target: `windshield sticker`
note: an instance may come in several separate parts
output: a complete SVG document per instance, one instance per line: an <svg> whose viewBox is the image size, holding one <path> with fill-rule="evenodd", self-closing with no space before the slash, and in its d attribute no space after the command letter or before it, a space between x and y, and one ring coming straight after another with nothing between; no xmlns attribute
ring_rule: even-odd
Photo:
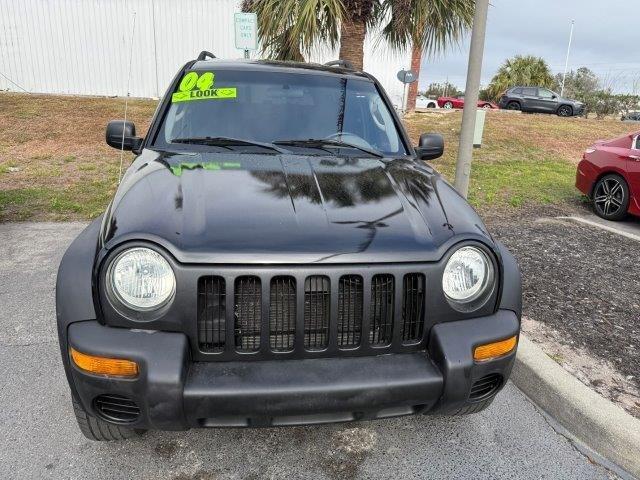
<svg viewBox="0 0 640 480"><path fill-rule="evenodd" d="M212 72L205 72L201 74L192 71L185 75L179 84L178 91L172 94L172 103L196 100L223 99L232 99L237 97L237 89L234 87L225 87L213 88L216 75Z"/></svg>

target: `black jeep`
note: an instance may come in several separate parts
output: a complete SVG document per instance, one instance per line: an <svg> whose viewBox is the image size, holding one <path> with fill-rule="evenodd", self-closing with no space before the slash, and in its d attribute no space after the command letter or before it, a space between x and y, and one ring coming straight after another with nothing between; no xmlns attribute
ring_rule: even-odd
<svg viewBox="0 0 640 480"><path fill-rule="evenodd" d="M104 215L88 226L70 246L61 263L57 281L57 321L61 351L77 419L83 433L92 440L123 439L147 429L175 430L195 427L292 425L382 418L408 414L464 414L487 407L510 376L520 328L521 290L519 269L510 253L493 239L469 204L423 160L438 158L444 150L441 135L422 134L418 147L413 147L385 92L373 77L342 64L333 65L217 60L205 52L180 70L160 104L145 138L137 137L133 123L117 120L107 125L107 144L137 153Z"/></svg>

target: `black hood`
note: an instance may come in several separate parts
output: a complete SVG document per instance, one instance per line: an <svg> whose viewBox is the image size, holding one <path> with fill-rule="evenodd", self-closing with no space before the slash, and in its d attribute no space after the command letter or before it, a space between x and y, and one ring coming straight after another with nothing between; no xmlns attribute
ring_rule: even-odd
<svg viewBox="0 0 640 480"><path fill-rule="evenodd" d="M325 156L199 153L195 154L160 153L146 150L129 169L105 218L103 236L106 249L127 240L144 239L161 244L181 262L242 263L369 263L438 260L448 246L462 236L492 242L479 218L460 196L428 166L408 159L389 160L385 159Z"/></svg>

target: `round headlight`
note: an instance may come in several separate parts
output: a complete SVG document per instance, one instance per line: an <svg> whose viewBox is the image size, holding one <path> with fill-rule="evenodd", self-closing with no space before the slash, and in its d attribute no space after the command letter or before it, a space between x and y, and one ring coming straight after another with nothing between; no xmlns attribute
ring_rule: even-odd
<svg viewBox="0 0 640 480"><path fill-rule="evenodd" d="M453 302L466 304L471 302L482 296L493 283L494 276L493 265L486 254L481 249L471 246L466 246L457 250L449 259L444 270L442 282L443 290L446 296Z"/></svg>
<svg viewBox="0 0 640 480"><path fill-rule="evenodd" d="M110 266L109 273L112 291L120 302L125 306L132 309L142 311L156 309L165 304L173 297L175 290L175 278L172 268L165 258L157 252L151 249L142 247L135 247L127 250L118 255Z"/></svg>

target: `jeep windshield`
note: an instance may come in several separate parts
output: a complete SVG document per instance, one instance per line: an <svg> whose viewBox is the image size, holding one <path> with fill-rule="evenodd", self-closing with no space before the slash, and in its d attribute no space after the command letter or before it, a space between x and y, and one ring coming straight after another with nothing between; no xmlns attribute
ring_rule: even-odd
<svg viewBox="0 0 640 480"><path fill-rule="evenodd" d="M313 72L296 73L267 71L212 69L187 72L174 92L153 145L157 149L187 149L213 147L225 151L247 151L253 153L274 153L282 150L313 155L406 155L406 150L391 113L379 93L374 83L368 80Z"/></svg>

